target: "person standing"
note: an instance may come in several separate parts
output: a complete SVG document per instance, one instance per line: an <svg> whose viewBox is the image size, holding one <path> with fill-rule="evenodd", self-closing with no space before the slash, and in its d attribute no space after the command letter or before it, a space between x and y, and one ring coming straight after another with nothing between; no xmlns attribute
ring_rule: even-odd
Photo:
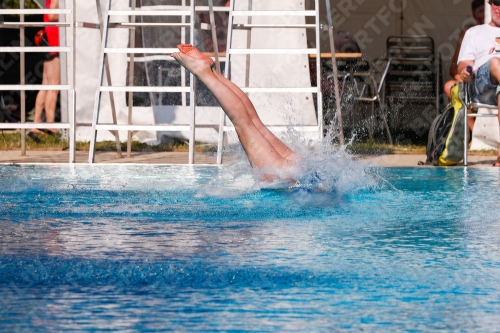
<svg viewBox="0 0 500 333"><path fill-rule="evenodd" d="M37 96L35 104L35 111L34 122L42 122L43 118L43 113L45 113L45 121L49 123L55 122L55 116L59 90L40 90ZM48 58L44 63L42 84L55 85L60 85L60 61L58 52L50 52ZM45 30L48 46L55 47L59 46L59 28L56 26L46 26ZM56 134L58 133L56 129L50 129L43 131L36 129L32 129L28 135L36 141L42 142L35 134L44 135L46 131L51 134ZM59 22L58 14L44 14L44 22ZM46 8L55 9L59 8L58 4L58 0L46 0Z"/></svg>
<svg viewBox="0 0 500 333"><path fill-rule="evenodd" d="M241 144L253 168L261 169L263 173L261 180L270 181L277 179L292 179L288 173L301 158L280 140L262 123L254 106L246 94L238 87L215 70L215 65L212 59L204 55L200 51L190 44L178 44L179 52L175 52L170 55L182 66L192 73L199 80L204 83L213 94L233 124Z"/></svg>

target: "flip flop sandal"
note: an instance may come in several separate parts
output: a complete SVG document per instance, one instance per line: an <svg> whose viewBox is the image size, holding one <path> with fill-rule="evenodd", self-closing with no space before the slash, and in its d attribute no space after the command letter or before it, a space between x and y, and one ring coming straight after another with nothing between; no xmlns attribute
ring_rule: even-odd
<svg viewBox="0 0 500 333"><path fill-rule="evenodd" d="M37 143L42 144L40 143L44 143L44 141L39 138L36 134L32 132L28 132L27 136L29 137Z"/></svg>
<svg viewBox="0 0 500 333"><path fill-rule="evenodd" d="M58 131L53 131L49 129L42 129L41 132L42 130L45 134L53 136L55 141L58 142L59 142L62 136L60 132Z"/></svg>
<svg viewBox="0 0 500 333"><path fill-rule="evenodd" d="M57 136L61 136L60 132L58 131L53 131L49 129L42 129L40 130L47 134Z"/></svg>

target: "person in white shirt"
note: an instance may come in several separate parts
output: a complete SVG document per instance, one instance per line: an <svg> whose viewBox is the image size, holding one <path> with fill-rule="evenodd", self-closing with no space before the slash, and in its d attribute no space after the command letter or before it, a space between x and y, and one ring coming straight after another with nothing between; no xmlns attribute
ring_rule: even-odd
<svg viewBox="0 0 500 333"><path fill-rule="evenodd" d="M492 18L490 23L476 26L469 29L466 33L463 40L458 59L458 72L463 82L471 82L471 89L474 96L479 102L487 104L495 104L499 105L499 124L500 122L500 103L498 103L500 88L500 39L499 41L498 53L495 47L497 43L495 39L500 38L500 0L490 0ZM500 167L500 146L499 144L497 158L494 166ZM468 70L468 65L473 68L472 74Z"/></svg>
<svg viewBox="0 0 500 333"><path fill-rule="evenodd" d="M463 28L460 32L457 42L455 50L449 70L449 73L452 79L446 82L444 86L444 91L450 101L451 101L451 88L459 82L462 82L461 76L458 70L458 63L457 63L459 54L464 36L468 29L474 26L484 24L484 12L485 0L471 0L471 9L475 24L469 24ZM468 122L470 131L472 131L474 126L475 118L469 117ZM473 112L470 109L466 112L471 113Z"/></svg>

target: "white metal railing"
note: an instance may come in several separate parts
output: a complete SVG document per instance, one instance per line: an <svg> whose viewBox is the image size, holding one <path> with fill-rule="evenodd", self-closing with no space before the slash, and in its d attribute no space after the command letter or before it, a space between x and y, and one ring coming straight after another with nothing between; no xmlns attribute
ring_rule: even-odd
<svg viewBox="0 0 500 333"><path fill-rule="evenodd" d="M227 58L224 76L227 80L229 76L232 55L281 54L316 54L316 65L317 87L311 87L287 88L265 87L253 88L245 87L241 88L243 92L247 93L251 92L274 93L317 93L317 125L313 126L268 126L269 130L273 131L284 131L292 128L297 131L313 132L317 132L320 138L323 134L323 106L321 86L321 69L320 38L321 26L319 16L319 0L315 0L315 10L270 10L266 11L258 10L235 10L235 1L231 1L229 15L228 35L226 53ZM245 29L250 31L254 28L298 28L315 29L316 41L316 48L296 49L262 49L240 48L236 49L232 47L233 29ZM252 24L251 18L255 16L275 17L292 16L303 16L315 17L315 24ZM217 156L217 163L222 165L222 159L224 136L226 132L235 131L234 126L226 126L226 114L221 110L220 117L219 134ZM245 24L234 24L234 17L249 17L249 22Z"/></svg>
<svg viewBox="0 0 500 333"><path fill-rule="evenodd" d="M25 45L25 30L27 27L48 26L52 26L69 28L71 34L74 35L75 5L74 0L66 0L63 6L70 8L50 9L24 9L24 2L20 1L20 9L0 9L0 15L20 15L20 22L0 22L0 28L20 29L20 46L12 47L0 47L0 52L16 53L20 53L20 83L15 85L0 85L0 91L20 91L21 99L21 123L0 123L0 129L21 129L21 152L22 156L26 156L26 130L33 128L48 129L52 128L59 129L67 129L69 132L69 162L74 164L75 160L76 145L75 142L75 91L74 87L75 81L73 70L68 72L68 84L54 85L41 85L26 84L25 61L26 63L25 54L35 52L63 52L68 54L68 59L70 66L74 68L74 40L72 46L62 47L34 47ZM26 123L26 91L39 91L41 90L56 90L67 91L68 95L68 122L54 123ZM45 14L58 14L60 18L60 22L25 22L25 15L42 15ZM64 15L64 21L60 17Z"/></svg>
<svg viewBox="0 0 500 333"><path fill-rule="evenodd" d="M183 37L185 36L185 28L190 28L190 42L194 41L194 15L195 11L194 0L187 11L185 5L180 8L147 10L135 8L135 0L133 1L131 10L111 10L111 4L112 0L108 0L106 9L102 23L102 41L99 68L99 85L96 94L92 125L92 135L88 163L94 163L97 130L128 130L128 153L130 157L132 133L139 130L174 131L189 131L189 164L194 163L194 153L195 137L194 133L195 121L195 77L191 74L189 87L155 87L133 86L133 68L136 54L156 54L161 55L170 54L178 50L171 48L135 48L134 30L131 34L130 48L107 48L107 41L110 27L160 26L165 27L181 27ZM182 126L165 124L145 125L132 125L132 94L129 94L129 112L127 125L109 124L98 124L100 110L101 92L112 92L177 92L190 93L190 124ZM108 54L130 54L130 69L128 86L122 87L113 86L108 82L108 86L103 86L104 72ZM180 16L184 19L181 24L162 23L154 24L135 22L136 16ZM110 23L110 16L127 16L132 17L132 22L116 23ZM190 23L185 23L185 17L190 17ZM186 42L181 37L181 43ZM185 83L184 76L181 80Z"/></svg>
<svg viewBox="0 0 500 333"><path fill-rule="evenodd" d="M466 107L464 119L464 166L468 166L468 141L469 133L468 118L487 117L498 117L498 113L484 114L474 113L468 114L467 110L470 109L484 108L489 109L493 109L498 110L498 106L496 105L485 104L474 101L471 95L470 88L470 84L464 84L465 96L465 101Z"/></svg>
<svg viewBox="0 0 500 333"><path fill-rule="evenodd" d="M145 130L164 131L189 131L189 164L194 163L195 128L208 128L219 129L217 125L195 125L195 77L190 73L190 86L185 86L186 78L185 71L181 71L181 86L160 86L156 87L146 86L133 86L133 82L129 81L127 86L111 86L107 54L130 54L130 68L133 69L133 63L154 60L166 60L173 61L169 54L179 51L175 48L136 48L131 34L130 47L124 48L113 48L107 47L107 39L110 28L160 27L182 28L181 33L181 43L186 43L186 37L185 28L190 28L190 42L194 43L195 20L194 16L195 12L208 11L211 17L211 23L200 28L206 30L215 29L213 15L214 11L225 12L229 11L229 7L213 7L212 0L208 0L209 6L195 6L193 0L189 6L184 4L180 6L169 5L155 6L155 10L136 8L133 0L131 10L111 10L111 0L109 0L105 13L104 18L100 18L100 25L83 22L76 22L76 27L95 28L102 28L102 49L100 57L100 64L99 75L100 84L97 90L92 125L92 134L89 158L89 163L93 163L95 156L95 145L97 130L108 130L114 132L117 142L117 149L120 150L117 130L125 130L129 132L128 145L128 156L130 156L131 146L131 138L133 131ZM149 125L135 125L131 123L132 103L132 94L129 94L129 123L125 125L116 124L116 116L112 102L114 124L99 124L100 100L102 92L147 92L151 93L176 92L182 92L182 106L186 105L186 94L189 93L190 99L190 123L186 125L161 124ZM182 23L158 23L136 22L134 18L139 16L182 16ZM110 22L111 16L132 16L132 22ZM108 85L103 87L103 69L107 72ZM214 57L218 65L218 53L215 49ZM98 11L100 13L99 1L96 0ZM188 16L190 18L189 23L185 23ZM142 54L142 57L135 57L136 54ZM129 78L134 76L131 71ZM219 59L225 60L226 56Z"/></svg>

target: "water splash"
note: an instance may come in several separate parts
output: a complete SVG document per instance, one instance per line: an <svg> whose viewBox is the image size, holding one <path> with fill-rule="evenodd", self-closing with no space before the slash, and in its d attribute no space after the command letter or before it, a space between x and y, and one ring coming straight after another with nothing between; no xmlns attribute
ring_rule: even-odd
<svg viewBox="0 0 500 333"><path fill-rule="evenodd" d="M365 190L374 190L381 187L384 183L379 174L368 165L363 163L356 159L347 151L347 146L352 143L354 137L345 145L332 144L335 137L333 124L324 138L315 140L306 137L301 133L292 129L288 130L282 137L282 141L300 156L300 161L292 168L284 170L252 169L244 152L240 145L229 147L226 152L233 156L235 162L221 168L216 177L197 193L201 197L209 196L230 198L243 196L253 192L265 189L286 190L300 203L317 205L324 201L333 202L335 198ZM271 182L267 181L262 181L263 175L269 171L280 176ZM323 196L317 196L320 192Z"/></svg>

